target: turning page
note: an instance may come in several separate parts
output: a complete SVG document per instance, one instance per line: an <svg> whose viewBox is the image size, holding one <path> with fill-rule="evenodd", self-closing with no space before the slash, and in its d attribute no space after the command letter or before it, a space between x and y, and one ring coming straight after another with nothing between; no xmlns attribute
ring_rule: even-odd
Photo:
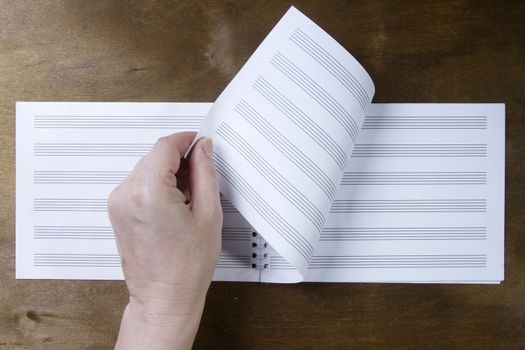
<svg viewBox="0 0 525 350"><path fill-rule="evenodd" d="M197 137L208 136L214 140L214 155L221 191L252 226L288 263L295 267L293 281L303 280L316 246L352 151L357 140L367 107L370 103L374 93L373 81L355 59L333 39L310 20L292 7L270 33L213 105Z"/></svg>
<svg viewBox="0 0 525 350"><path fill-rule="evenodd" d="M345 171L337 194L309 265L305 280L321 282L412 282L499 283L504 277L504 206L505 112L503 104L372 104L367 111L367 116L350 161ZM268 249L269 261L262 280L268 282L294 281L293 267L276 252Z"/></svg>

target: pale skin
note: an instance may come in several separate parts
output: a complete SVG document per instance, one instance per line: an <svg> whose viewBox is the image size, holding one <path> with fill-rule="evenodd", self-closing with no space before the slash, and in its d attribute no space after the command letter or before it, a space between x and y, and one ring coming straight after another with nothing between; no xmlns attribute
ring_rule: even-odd
<svg viewBox="0 0 525 350"><path fill-rule="evenodd" d="M210 139L202 139L197 142L187 162L181 159L188 149L195 136L194 132L182 132L159 139L151 151L139 161L128 178L111 193L108 203L110 220L113 226L130 297L128 304L125 308L115 349L191 349L201 318L206 296L221 247L222 210L214 165L211 157L213 145Z"/></svg>

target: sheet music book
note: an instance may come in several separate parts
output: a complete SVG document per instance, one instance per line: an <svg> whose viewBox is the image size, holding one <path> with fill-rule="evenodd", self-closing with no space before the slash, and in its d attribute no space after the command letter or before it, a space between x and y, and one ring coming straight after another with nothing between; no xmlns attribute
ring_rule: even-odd
<svg viewBox="0 0 525 350"><path fill-rule="evenodd" d="M140 156L146 153L159 136L182 130L199 130L199 136L208 135L215 140L214 156L223 198L224 221L222 250L214 280L278 282L322 281L329 282L417 282L498 283L503 279L504 141L504 104L370 104L374 93L373 81L355 59L334 40L297 10L291 8L213 105L200 103L17 103L17 278L122 279L120 264L106 210L107 194L126 176Z"/></svg>

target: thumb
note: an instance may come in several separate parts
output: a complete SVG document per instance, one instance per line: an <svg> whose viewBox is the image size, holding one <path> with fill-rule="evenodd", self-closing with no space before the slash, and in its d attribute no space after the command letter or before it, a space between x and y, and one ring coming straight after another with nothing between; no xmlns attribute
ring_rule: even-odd
<svg viewBox="0 0 525 350"><path fill-rule="evenodd" d="M221 213L221 209L219 187L216 176L215 166L212 159L213 145L211 138L201 138L197 143L192 151L189 162L190 168L190 176L189 174L192 209L196 217L204 219L212 219Z"/></svg>

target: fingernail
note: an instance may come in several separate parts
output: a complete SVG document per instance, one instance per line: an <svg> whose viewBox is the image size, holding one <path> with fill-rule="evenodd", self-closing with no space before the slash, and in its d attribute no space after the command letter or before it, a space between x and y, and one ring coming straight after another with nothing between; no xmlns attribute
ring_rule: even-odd
<svg viewBox="0 0 525 350"><path fill-rule="evenodd" d="M210 138L204 138L201 142L201 148L204 153L210 158L212 157L213 150L213 146L212 139Z"/></svg>

